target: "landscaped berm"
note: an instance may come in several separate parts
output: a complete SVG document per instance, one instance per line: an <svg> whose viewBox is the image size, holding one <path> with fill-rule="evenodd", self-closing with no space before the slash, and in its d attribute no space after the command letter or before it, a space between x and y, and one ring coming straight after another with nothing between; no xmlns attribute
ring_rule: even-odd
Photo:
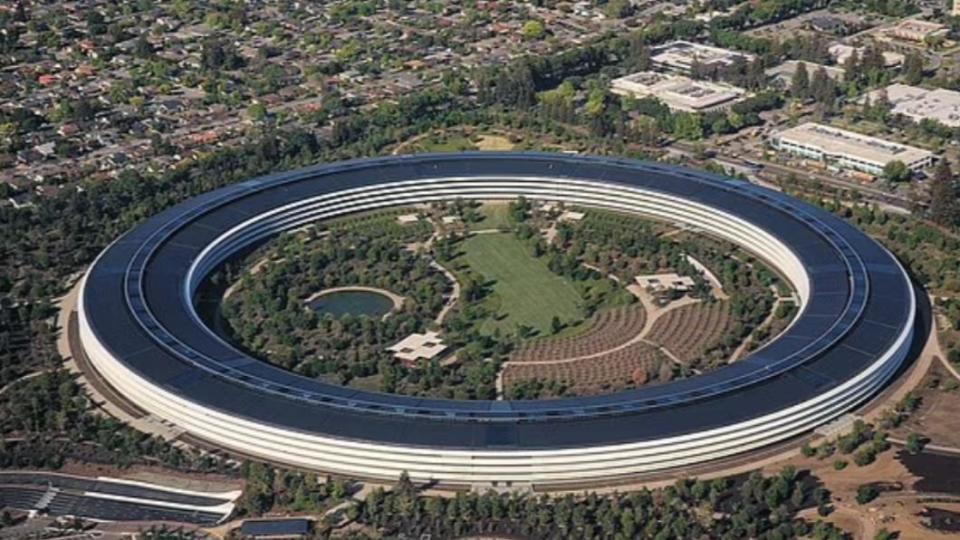
<svg viewBox="0 0 960 540"><path fill-rule="evenodd" d="M464 399L527 399L604 393L695 375L718 367L771 338L787 325L794 311L789 288L759 261L729 244L691 235L667 225L601 210L567 207L556 202L519 199L514 201L455 201L355 215L286 234L248 256L239 272L225 280L234 282L221 307L226 336L273 363L302 374L351 387L412 395ZM337 310L291 309L316 296L317 292L342 290L383 290L400 299L388 316L342 298Z"/></svg>

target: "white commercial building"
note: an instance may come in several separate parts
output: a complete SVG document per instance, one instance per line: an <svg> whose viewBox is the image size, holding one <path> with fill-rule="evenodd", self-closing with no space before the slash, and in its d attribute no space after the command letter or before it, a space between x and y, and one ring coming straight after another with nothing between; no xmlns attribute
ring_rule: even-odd
<svg viewBox="0 0 960 540"><path fill-rule="evenodd" d="M685 41L673 41L653 49L651 59L654 66L663 69L686 73L690 73L695 64L710 67L722 67L731 65L739 58L750 62L755 56L751 54Z"/></svg>
<svg viewBox="0 0 960 540"><path fill-rule="evenodd" d="M949 127L960 127L960 92L944 89L937 89L931 90L919 87L902 84L893 84L884 88L870 92L868 98L872 104L884 98L893 105L892 112L909 118L916 122L924 120L931 120Z"/></svg>
<svg viewBox="0 0 960 540"><path fill-rule="evenodd" d="M843 44L834 44L828 48L828 51L838 65L843 65L850 56L855 52L861 59L865 51L865 47L855 47ZM884 61L885 67L896 67L902 64L905 58L903 54L883 50L882 54Z"/></svg>
<svg viewBox="0 0 960 540"><path fill-rule="evenodd" d="M829 126L809 122L799 126L787 129L774 134L771 140L773 146L779 150L795 155L816 160L833 167L863 172L876 176L881 175L887 164L896 161L903 162L911 171L918 171L932 164L934 157L933 152Z"/></svg>
<svg viewBox="0 0 960 540"><path fill-rule="evenodd" d="M408 336L388 349L398 359L407 364L414 364L421 359L426 360L430 360L444 352L447 348L437 332L429 331L425 333L415 333Z"/></svg>
<svg viewBox="0 0 960 540"><path fill-rule="evenodd" d="M444 156L405 156L332 164L235 183L151 218L109 246L83 277L75 318L68 324L74 356L93 380L107 385L137 413L172 424L203 445L291 467L390 483L406 473L413 481L464 488L582 489L589 484L636 481L636 476L690 471L690 467L788 443L866 402L899 372L912 344L917 301L907 275L894 257L837 217L751 184L725 182L709 174L652 163L635 163L607 158L485 153ZM259 241L313 222L362 212L466 199L514 201L519 196L632 214L698 230L744 247L774 268L795 288L802 306L793 339L782 338L777 353L736 364L746 371L717 370L701 379L666 384L643 397L640 389L601 398L554 399L535 402L447 400L382 394L354 388L340 388L273 368L236 350L207 327L196 312L196 292L207 277L231 257ZM212 220L230 214L232 223Z"/></svg>
<svg viewBox="0 0 960 540"><path fill-rule="evenodd" d="M687 276L681 276L673 271L668 273L652 274L635 276L636 283L645 289L653 291L674 290L681 292L686 292L692 289L695 285L695 281L691 278Z"/></svg>
<svg viewBox="0 0 960 540"><path fill-rule="evenodd" d="M765 74L770 78L775 80L778 84L785 88L789 88L793 78L800 65L803 63L811 80L818 70L823 69L827 77L838 82L842 82L844 75L844 71L841 67L830 66L809 62L803 62L795 60L788 60L777 66L765 70Z"/></svg>
<svg viewBox="0 0 960 540"><path fill-rule="evenodd" d="M643 71L613 80L611 84L611 91L616 94L641 98L651 96L658 99L674 111L689 112L708 112L727 109L733 104L743 99L746 93L743 89L734 86L706 81L693 80L685 76L665 74L657 72Z"/></svg>

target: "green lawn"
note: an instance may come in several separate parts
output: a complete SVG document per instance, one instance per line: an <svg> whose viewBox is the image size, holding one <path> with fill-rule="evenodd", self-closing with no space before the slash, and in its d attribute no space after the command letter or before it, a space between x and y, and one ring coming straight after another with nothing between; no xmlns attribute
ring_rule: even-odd
<svg viewBox="0 0 960 540"><path fill-rule="evenodd" d="M435 134L420 141L416 144L420 151L425 152L456 152L477 150L476 145L468 138L460 134L451 133L453 134Z"/></svg>
<svg viewBox="0 0 960 540"><path fill-rule="evenodd" d="M484 216L484 219L478 222L468 224L468 229L473 230L506 229L512 228L509 213L509 202L491 202L483 203L479 209L480 213Z"/></svg>
<svg viewBox="0 0 960 540"><path fill-rule="evenodd" d="M497 320L487 320L482 328L488 332L498 327L505 331L512 331L522 324L538 329L541 334L549 334L552 317L556 316L566 324L581 319L581 298L573 284L549 270L544 260L534 258L529 252L527 247L511 233L477 234L464 242L462 260L488 281L494 281L491 305L499 305Z"/></svg>

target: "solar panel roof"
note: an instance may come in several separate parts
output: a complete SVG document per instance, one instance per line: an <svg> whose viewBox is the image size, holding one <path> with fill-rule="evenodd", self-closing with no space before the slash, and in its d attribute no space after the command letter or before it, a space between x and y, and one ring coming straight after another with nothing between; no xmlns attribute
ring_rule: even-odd
<svg viewBox="0 0 960 540"><path fill-rule="evenodd" d="M702 172L625 160L558 155L486 153L395 157L328 165L246 181L192 199L149 219L109 247L92 267L84 292L90 325L103 343L137 373L209 408L294 429L344 438L427 446L547 448L559 445L609 444L691 433L762 415L808 399L856 375L892 345L906 321L911 286L890 254L855 228L824 211L769 190ZM722 209L781 239L794 251L812 277L811 297L801 317L778 339L736 364L696 377L608 395L521 402L459 401L398 396L339 387L296 375L248 357L219 339L190 315L190 299L184 292L186 270L218 233L280 206L342 190L416 179L502 176L517 180L550 177L580 179L653 190Z"/></svg>

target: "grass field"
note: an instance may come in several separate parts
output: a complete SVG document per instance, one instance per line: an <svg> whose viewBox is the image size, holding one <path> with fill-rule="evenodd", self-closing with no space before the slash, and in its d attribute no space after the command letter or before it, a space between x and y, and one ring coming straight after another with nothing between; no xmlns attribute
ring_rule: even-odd
<svg viewBox="0 0 960 540"><path fill-rule="evenodd" d="M516 147L507 137L500 135L488 134L484 134L479 136L477 141L475 143L477 149L484 151L507 151L512 150Z"/></svg>
<svg viewBox="0 0 960 540"><path fill-rule="evenodd" d="M488 202L482 204L479 210L484 217L482 221L468 224L468 229L473 230L509 229L513 226L510 220L509 213L509 203L505 202Z"/></svg>
<svg viewBox="0 0 960 540"><path fill-rule="evenodd" d="M449 152L472 151L477 149L476 145L467 137L461 134L455 133L438 133L419 141L416 146L418 152Z"/></svg>
<svg viewBox="0 0 960 540"><path fill-rule="evenodd" d="M494 297L490 300L499 304L497 320L487 320L482 328L489 332L498 327L505 331L514 331L518 325L525 325L538 329L542 335L549 333L551 320L555 315L564 323L579 320L582 316L580 305L581 298L573 284L550 271L544 261L534 258L523 243L510 233L477 234L464 242L462 260L487 280L493 282Z"/></svg>

